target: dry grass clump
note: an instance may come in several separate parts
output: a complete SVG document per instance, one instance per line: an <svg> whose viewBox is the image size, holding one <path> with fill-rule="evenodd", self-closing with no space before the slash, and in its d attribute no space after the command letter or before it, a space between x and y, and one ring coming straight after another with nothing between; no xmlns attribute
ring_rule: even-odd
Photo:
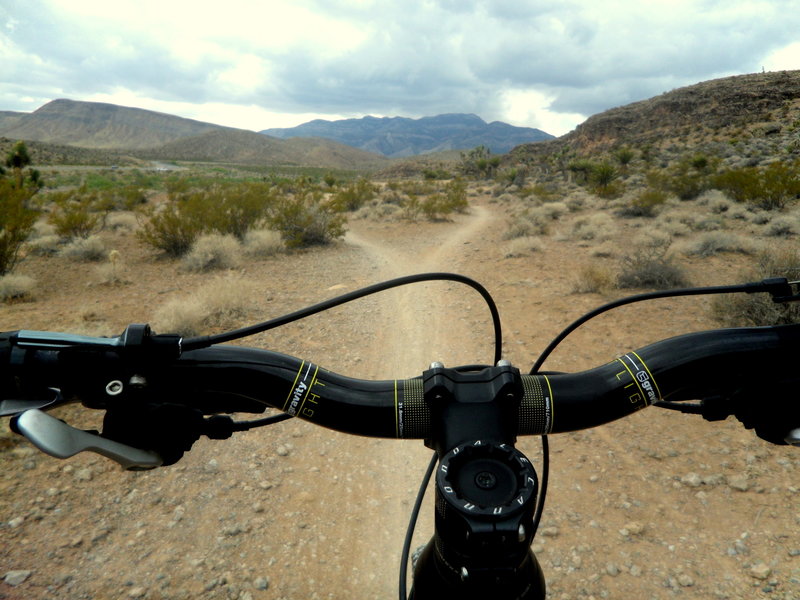
<svg viewBox="0 0 800 600"><path fill-rule="evenodd" d="M738 253L748 255L755 254L759 249L759 245L749 239L737 234L718 232L720 231L714 231L703 234L695 240L686 244L683 249L684 254L704 257L708 257L720 253Z"/></svg>
<svg viewBox="0 0 800 600"><path fill-rule="evenodd" d="M279 233L273 230L264 229L252 230L247 233L244 240L243 245L244 252L249 256L259 258L270 257L282 253L285 249L283 242Z"/></svg>
<svg viewBox="0 0 800 600"><path fill-rule="evenodd" d="M506 258L515 258L529 255L542 250L543 246L542 240L535 236L527 236L511 239L506 245L504 256Z"/></svg>
<svg viewBox="0 0 800 600"><path fill-rule="evenodd" d="M571 238L586 241L606 241L611 238L618 228L612 217L605 213L600 212L575 219L572 224Z"/></svg>
<svg viewBox="0 0 800 600"><path fill-rule="evenodd" d="M799 227L797 219L787 216L779 216L774 218L764 226L764 234L771 237L787 237L798 234Z"/></svg>
<svg viewBox="0 0 800 600"><path fill-rule="evenodd" d="M800 303L794 302L779 304L774 303L768 294L732 294L730 295L715 296L712 302L712 315L725 326L731 327L744 326L760 326L784 324L800 322ZM758 281L765 278L776 277L785 277L791 280L800 279L800 253L794 249L771 249L760 252L752 270L743 274L742 281Z"/></svg>
<svg viewBox="0 0 800 600"><path fill-rule="evenodd" d="M36 284L35 280L31 277L25 275L15 274L8 274L0 277L0 301L4 302L27 301L32 301L34 298L34 292Z"/></svg>
<svg viewBox="0 0 800 600"><path fill-rule="evenodd" d="M239 265L242 248L239 242L234 236L215 233L199 236L182 260L183 267L189 271L204 272L214 270L234 268Z"/></svg>
<svg viewBox="0 0 800 600"><path fill-rule="evenodd" d="M241 326L255 306L256 289L253 283L237 277L219 277L185 298L173 298L156 310L153 319L153 326L156 331L174 333L187 337L210 333L214 330L225 330Z"/></svg>
<svg viewBox="0 0 800 600"><path fill-rule="evenodd" d="M52 256L58 254L61 244L61 239L58 235L53 234L33 238L28 240L26 247L28 254L36 256Z"/></svg>
<svg viewBox="0 0 800 600"><path fill-rule="evenodd" d="M107 259L107 250L103 241L97 235L92 235L86 238L75 238L61 249L60 255L70 259L87 262L98 262Z"/></svg>
<svg viewBox="0 0 800 600"><path fill-rule="evenodd" d="M575 293L603 293L615 287L616 281L616 277L611 268L603 264L594 262L585 265L581 268L574 283L572 290Z"/></svg>
<svg viewBox="0 0 800 600"><path fill-rule="evenodd" d="M105 226L112 231L130 233L136 231L139 225L139 222L135 214L128 212L115 212L108 215L105 220Z"/></svg>
<svg viewBox="0 0 800 600"><path fill-rule="evenodd" d="M513 217L508 228L503 237L507 240L528 237L534 237L538 235L545 235L549 233L550 223L553 221L543 213L533 210L527 210Z"/></svg>

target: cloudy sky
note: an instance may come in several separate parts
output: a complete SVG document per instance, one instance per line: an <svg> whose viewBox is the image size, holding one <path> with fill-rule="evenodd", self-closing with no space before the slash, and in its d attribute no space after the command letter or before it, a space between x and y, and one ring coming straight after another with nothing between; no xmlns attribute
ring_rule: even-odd
<svg viewBox="0 0 800 600"><path fill-rule="evenodd" d="M594 113L704 80L763 70L800 69L800 0L394 0L0 0L0 110L30 111L55 98L108 102L150 109L221 124L255 130L293 126L314 118L336 119L369 115L418 117L450 112L474 113L485 119L535 127L556 135L565 133Z"/></svg>

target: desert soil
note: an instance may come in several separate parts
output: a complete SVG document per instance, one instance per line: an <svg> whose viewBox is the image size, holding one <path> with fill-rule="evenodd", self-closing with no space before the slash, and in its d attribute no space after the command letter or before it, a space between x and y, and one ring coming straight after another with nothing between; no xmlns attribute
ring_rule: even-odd
<svg viewBox="0 0 800 600"><path fill-rule="evenodd" d="M293 420L224 441L200 440L178 465L143 473L126 472L102 457L86 453L62 462L44 455L13 434L3 433L0 489L0 599L40 599L371 599L396 597L399 556L410 507L430 453L420 442L352 437ZM552 437L551 482L544 519L534 546L547 578L550 599L800 598L800 506L797 477L800 456L796 449L770 446L733 422L715 423L652 408L602 428ZM397 275L428 271L453 271L473 277L488 287L500 306L505 333L505 356L524 371L559 328L613 295L572 293L577 271L588 260L588 248L557 234L546 237L543 248L521 257L505 257L506 208L486 197L475 197L469 213L436 224L352 220L347 237L335 246L251 262L229 277L231 286L244 279L253 286L250 320L266 318ZM449 283L430 283L388 292L260 336L245 343L300 356L344 374L367 378L400 378L419 374L434 359L451 366L492 360L488 312L474 291ZM188 274L139 245L131 234L107 234L107 243L120 251L126 285L99 285L92 264L30 256L18 269L39 281L37 301L0 306L0 331L24 328L117 334L130 322L151 322L156 309L171 298L188 298L212 275ZM668 336L718 326L710 319L707 299L684 299L623 308L584 326L546 363L549 370L578 370L602 364L627 351ZM736 280L744 257L723 255L683 261L696 283L715 284ZM647 220L620 220L612 261L623 261L630 239L648 227ZM66 407L57 414L80 428L98 424L98 418L77 407ZM413 545L424 545L433 530L430 491ZM540 458L539 439L525 438L518 447L535 462Z"/></svg>

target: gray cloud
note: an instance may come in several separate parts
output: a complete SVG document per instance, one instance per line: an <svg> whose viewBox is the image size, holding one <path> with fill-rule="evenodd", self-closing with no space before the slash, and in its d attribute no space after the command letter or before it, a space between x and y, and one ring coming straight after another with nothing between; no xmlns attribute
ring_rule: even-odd
<svg viewBox="0 0 800 600"><path fill-rule="evenodd" d="M203 104L257 105L274 112L424 116L444 112L474 112L489 120L503 118L505 92L535 90L552 98L551 111L588 116L607 108L650 97L672 88L715 77L759 70L766 55L798 40L800 14L789 0L751 2L649 3L625 2L527 2L520 0L441 0L437 2L365 3L309 1L296 3L335 25L346 21L363 39L349 47L338 47L321 35L316 40L303 37L278 46L267 43L287 23L265 20L262 28L249 28L243 33L222 28L196 40L197 52L184 46L192 37L192 13L179 23L159 22L159 13L151 14L153 27L141 25L149 20L102 15L96 19L71 14L68 3L47 11L47 2L12 1L0 11L0 109L29 110L59 95L79 99L124 89L153 100ZM264 66L264 72L237 73L239 85L231 84L231 73L245 63L245 55ZM163 33L172 25L180 42Z"/></svg>

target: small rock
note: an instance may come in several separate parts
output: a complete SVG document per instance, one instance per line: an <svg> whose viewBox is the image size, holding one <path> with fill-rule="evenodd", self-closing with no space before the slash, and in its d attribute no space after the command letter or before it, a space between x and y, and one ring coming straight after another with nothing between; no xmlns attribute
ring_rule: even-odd
<svg viewBox="0 0 800 600"><path fill-rule="evenodd" d="M289 449L287 446L283 445L279 445L276 451L279 456L285 457L289 455Z"/></svg>
<svg viewBox="0 0 800 600"><path fill-rule="evenodd" d="M677 578L678 584L682 587L692 587L695 583L691 576L687 574L680 574Z"/></svg>
<svg viewBox="0 0 800 600"><path fill-rule="evenodd" d="M21 584L29 578L33 571L29 570L14 570L6 572L3 581L7 584L11 586L17 586Z"/></svg>
<svg viewBox="0 0 800 600"><path fill-rule="evenodd" d="M613 577L619 575L619 569L616 565L612 563L608 563L606 566L605 570L607 574Z"/></svg>
<svg viewBox="0 0 800 600"><path fill-rule="evenodd" d="M218 461L216 459L212 459L208 461L208 462L205 466L204 470L209 473L214 473L218 471L219 469Z"/></svg>
<svg viewBox="0 0 800 600"><path fill-rule="evenodd" d="M548 537L556 537L559 535L559 531L558 527L552 526L550 527L546 527L541 530L541 535Z"/></svg>
<svg viewBox="0 0 800 600"><path fill-rule="evenodd" d="M88 468L84 468L77 470L74 474L74 478L79 481L91 481L93 477L93 473L91 469L87 467Z"/></svg>
<svg viewBox="0 0 800 600"><path fill-rule="evenodd" d="M23 516L19 516L21 517L16 517L8 521L8 526L13 529L19 527L24 521L25 520Z"/></svg>
<svg viewBox="0 0 800 600"><path fill-rule="evenodd" d="M748 490L750 486L746 475L736 475L728 478L728 485L733 489L744 492Z"/></svg>
<svg viewBox="0 0 800 600"><path fill-rule="evenodd" d="M772 572L770 567L764 563L759 563L754 565L750 568L750 572L751 576L757 579L761 580L765 580L769 577Z"/></svg>
<svg viewBox="0 0 800 600"><path fill-rule="evenodd" d="M128 597L133 599L142 598L145 596L147 591L146 588L139 586L130 589L128 593Z"/></svg>
<svg viewBox="0 0 800 600"><path fill-rule="evenodd" d="M644 530L644 525L637 521L632 521L625 524L623 528L618 531L624 537L636 535L640 535Z"/></svg>
<svg viewBox="0 0 800 600"><path fill-rule="evenodd" d="M259 577L254 580L254 585L256 589L261 590L267 590L269 587L269 582L268 578L264 577Z"/></svg>
<svg viewBox="0 0 800 600"><path fill-rule="evenodd" d="M688 474L681 478L681 483L690 487L699 487L703 482L703 480L699 474L693 472Z"/></svg>

